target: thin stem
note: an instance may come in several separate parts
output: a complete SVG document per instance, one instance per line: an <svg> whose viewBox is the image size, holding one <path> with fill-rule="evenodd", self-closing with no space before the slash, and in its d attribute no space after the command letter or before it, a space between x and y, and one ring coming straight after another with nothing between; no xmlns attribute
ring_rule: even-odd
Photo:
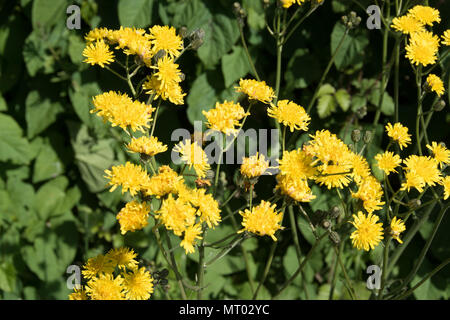
<svg viewBox="0 0 450 320"><path fill-rule="evenodd" d="M383 268L381 278L381 285L380 290L378 294L378 299L380 299L381 300L383 296L383 292L386 284L387 275L387 271L389 254L389 250L390 244L392 239L390 235L389 235L386 240L386 243L384 249L383 264Z"/></svg>
<svg viewBox="0 0 450 320"><path fill-rule="evenodd" d="M421 66L419 66L416 71L416 75L417 95L417 106L416 127L416 134L417 146L419 154L420 155L422 155L421 141L420 136L420 119L422 111L422 91L421 70Z"/></svg>
<svg viewBox="0 0 450 320"><path fill-rule="evenodd" d="M344 243L342 240L339 246L339 249L336 255L336 258L333 270L332 280L331 283L329 295L329 300L333 300L333 296L336 284L337 277L339 272L339 264L338 266L340 256L343 249L343 245Z"/></svg>
<svg viewBox="0 0 450 320"><path fill-rule="evenodd" d="M154 117L151 130L150 135L151 136L153 136L156 125L159 109L160 109L162 99L161 101L161 98L158 102L157 107L155 111Z"/></svg>
<svg viewBox="0 0 450 320"><path fill-rule="evenodd" d="M240 36L243 47L250 65L253 73L257 80L260 81L260 78L258 74L252 59L250 54L248 48L244 35L243 27L241 22L237 18L237 23L239 28Z"/></svg>
<svg viewBox="0 0 450 320"><path fill-rule="evenodd" d="M258 285L256 290L253 295L252 300L256 300L260 289L263 285L269 272L273 259L275 251L277 246L277 242L273 242L270 249L269 256L268 261L267 259L266 265L264 270L263 275Z"/></svg>
<svg viewBox="0 0 450 320"><path fill-rule="evenodd" d="M172 246L169 235L168 235L166 231L166 241L169 249L170 257L172 264L172 265L176 271L175 274L176 272L177 281L180 288L181 295L183 300L187 300L187 295L186 297L185 289L183 283L183 281L177 266L176 260L174 256Z"/></svg>
<svg viewBox="0 0 450 320"><path fill-rule="evenodd" d="M335 246L334 248L335 252L337 256L338 261L344 275L344 277L346 284L347 284L350 295L353 300L356 300L355 292L350 280L347 273L344 265L340 256L339 254L338 256L338 250Z"/></svg>
<svg viewBox="0 0 450 320"><path fill-rule="evenodd" d="M237 187L226 200L221 204L220 203L220 207L224 207L234 196L235 198L235 196L239 191L239 190Z"/></svg>
<svg viewBox="0 0 450 320"><path fill-rule="evenodd" d="M197 293L197 298L198 300L202 300L203 296L204 277L204 273L206 266L204 262L204 241L206 237L206 233L207 229L203 228L203 235L199 247L198 245L199 255L199 259L197 277L197 286L199 287L199 291Z"/></svg>
<svg viewBox="0 0 450 320"><path fill-rule="evenodd" d="M127 78L121 75L109 67L105 65L105 68L121 79L125 81L127 81Z"/></svg>

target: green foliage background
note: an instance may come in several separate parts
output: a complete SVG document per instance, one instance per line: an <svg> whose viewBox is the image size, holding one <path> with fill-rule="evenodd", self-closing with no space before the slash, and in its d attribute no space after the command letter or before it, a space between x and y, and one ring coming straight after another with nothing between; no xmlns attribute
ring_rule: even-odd
<svg viewBox="0 0 450 320"><path fill-rule="evenodd" d="M70 291L66 287L66 268L72 264L81 265L87 258L125 244L136 249L145 264L161 269L165 267L149 227L139 232L121 235L115 217L125 201L119 190L111 193L105 189L104 170L129 158L123 147L124 135L89 113L92 96L108 90L128 90L125 86L105 70L82 63L83 37L93 27L117 28L121 26L149 27L155 23L190 29L203 28L206 33L204 45L197 51L188 51L179 61L186 78L182 87L188 93L185 106L164 105L155 134L171 147L170 134L177 127L192 129L193 120L204 119L201 111L213 107L216 101L236 99L237 95L233 89L240 77L251 76L250 68L239 39L239 30L229 0L167 0L99 1L34 0L4 1L0 3L0 296L4 299L66 299ZM382 120L375 128L372 123L379 96L382 32L365 28L366 13L352 1L326 0L324 5L316 11L294 35L284 49L282 62L286 69L279 95L306 106L344 30L339 18L353 9L364 19L361 25L348 36L313 109L311 130L328 128L349 142L351 130L356 127L374 131L375 137L368 150L368 160L387 145L382 126L393 114L392 86L388 85L382 108ZM272 11L265 12L260 0L243 0L242 5L247 14L245 32L256 67L262 78L273 86L275 81L275 43L265 29L265 14L272 16ZM238 247L206 272L207 298L252 298L241 251ZM323 242L302 274L283 294L283 299L328 299L328 277L334 261L330 242ZM280 240L271 271L259 298L267 298L296 270L298 262L289 231ZM346 248L343 258L360 297L367 297L371 294L365 287L366 267L381 262L381 246L369 254ZM413 129L415 114L414 76L402 54L400 88L400 121ZM450 218L446 216L415 282L450 255L449 242ZM450 268L445 268L414 293L415 299L448 299L450 295ZM430 232L434 215L431 216L402 256L393 272L400 278L408 273L416 256ZM269 252L271 239L248 240L244 245L249 253L251 277L259 281ZM449 133L450 116L447 107L431 122L429 134L433 140L446 141ZM336 195L314 186L313 193L319 195L311 205L311 210L328 209L339 202ZM66 29L66 9L71 3L81 6L82 30ZM194 279L197 254L186 257L182 249L175 251L182 273ZM271 124L263 107L253 109L248 127L269 128ZM300 242L304 255L311 246L313 238L306 221L299 217ZM449 1L429 1L440 10L443 21L437 29L440 34L449 27ZM255 190L260 199L268 198L273 187L271 178L264 177ZM209 234L208 240L219 239L234 230L229 221ZM335 298L348 298L343 282L338 279ZM442 77L448 86L450 58L442 63ZM169 276L170 294L177 299L177 289L172 272ZM358 109L367 106L367 115L358 118ZM164 297L156 290L154 299ZM162 160L169 163L169 153ZM283 221L288 231L290 221ZM372 1L359 1L368 5Z"/></svg>

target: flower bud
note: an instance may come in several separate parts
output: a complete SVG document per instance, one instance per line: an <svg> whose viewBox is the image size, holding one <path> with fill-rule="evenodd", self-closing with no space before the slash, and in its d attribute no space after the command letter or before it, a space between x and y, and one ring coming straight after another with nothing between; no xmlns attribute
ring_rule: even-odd
<svg viewBox="0 0 450 320"><path fill-rule="evenodd" d="M183 26L182 26L179 31L179 35L183 38L186 38L188 36L188 32L186 31L188 31L187 27Z"/></svg>
<svg viewBox="0 0 450 320"><path fill-rule="evenodd" d="M408 207L409 205L410 209L414 210L421 206L421 200L416 198L417 199L413 199L408 202Z"/></svg>
<svg viewBox="0 0 450 320"><path fill-rule="evenodd" d="M192 50L198 50L202 45L203 44L205 35L205 31L202 29L196 29L189 35L190 41L190 46Z"/></svg>
<svg viewBox="0 0 450 320"><path fill-rule="evenodd" d="M356 143L360 141L361 137L361 131L358 129L354 129L351 134L351 137L352 141Z"/></svg>
<svg viewBox="0 0 450 320"><path fill-rule="evenodd" d="M155 54L153 58L155 62L159 62L157 61L162 58L166 55L166 51L161 49L162 50L160 50Z"/></svg>
<svg viewBox="0 0 450 320"><path fill-rule="evenodd" d="M364 118L367 114L367 107L366 106L359 108L357 111L357 115L359 119L360 119Z"/></svg>
<svg viewBox="0 0 450 320"><path fill-rule="evenodd" d="M334 231L331 231L329 234L329 239L336 245L338 245L339 244L341 240L340 237L338 233Z"/></svg>
<svg viewBox="0 0 450 320"><path fill-rule="evenodd" d="M371 141L373 136L371 131L366 131L364 135L363 140L365 144L369 144Z"/></svg>
<svg viewBox="0 0 450 320"><path fill-rule="evenodd" d="M341 213L341 209L337 206L333 206L330 211L329 213L329 217L332 219L338 219L340 217Z"/></svg>
<svg viewBox="0 0 450 320"><path fill-rule="evenodd" d="M323 220L321 224L322 228L326 229L326 230L330 228L331 226L331 222L328 220Z"/></svg>
<svg viewBox="0 0 450 320"><path fill-rule="evenodd" d="M438 111L438 112L443 110L445 108L446 104L444 100L440 99L437 103L433 105L433 109L434 111Z"/></svg>

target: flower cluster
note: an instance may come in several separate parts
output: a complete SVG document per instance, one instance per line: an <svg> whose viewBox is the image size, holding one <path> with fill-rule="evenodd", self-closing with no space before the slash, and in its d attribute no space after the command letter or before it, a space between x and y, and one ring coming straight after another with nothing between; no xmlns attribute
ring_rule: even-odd
<svg viewBox="0 0 450 320"><path fill-rule="evenodd" d="M111 249L107 254L94 257L89 259L83 267L82 273L87 282L84 286L79 285L69 296L69 300L148 300L153 292L153 278L149 271L144 267L139 267L138 262L136 259L137 255L132 249L123 248Z"/></svg>

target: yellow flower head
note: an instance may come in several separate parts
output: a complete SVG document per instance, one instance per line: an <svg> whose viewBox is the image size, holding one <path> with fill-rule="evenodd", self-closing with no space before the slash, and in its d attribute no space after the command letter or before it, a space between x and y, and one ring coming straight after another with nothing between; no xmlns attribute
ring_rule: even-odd
<svg viewBox="0 0 450 320"><path fill-rule="evenodd" d="M74 289L74 292L70 294L69 295L69 300L88 300L88 298L85 290L83 289Z"/></svg>
<svg viewBox="0 0 450 320"><path fill-rule="evenodd" d="M401 150L409 144L411 143L411 136L408 132L408 128L403 126L401 123L395 123L393 127L391 123L388 123L385 128L389 137L399 144Z"/></svg>
<svg viewBox="0 0 450 320"><path fill-rule="evenodd" d="M178 56L183 48L183 42L182 38L178 35L176 35L176 30L174 27L154 25L150 30L150 35L149 37L153 46L153 50L155 54L160 50L164 50L169 56L173 58Z"/></svg>
<svg viewBox="0 0 450 320"><path fill-rule="evenodd" d="M439 164L441 168L442 168L444 164L450 164L450 150L448 150L445 146L434 141L433 141L431 145L432 146L428 145L426 146L432 153L434 158Z"/></svg>
<svg viewBox="0 0 450 320"><path fill-rule="evenodd" d="M356 229L351 235L352 242L353 246L359 250L363 249L366 251L368 251L375 248L383 238L383 232L382 223L378 223L379 217L370 213L366 217L360 210L357 215L353 215L354 220L349 223L353 224Z"/></svg>
<svg viewBox="0 0 450 320"><path fill-rule="evenodd" d="M111 260L119 269L124 270L127 268L132 268L136 267L139 263L134 259L138 256L137 255L133 250L125 247L121 247L123 248L111 249L105 256Z"/></svg>
<svg viewBox="0 0 450 320"><path fill-rule="evenodd" d="M180 197L184 197L185 201L190 201L191 205L198 209L197 213L200 217L200 222L206 222L209 228L213 228L218 225L221 220L219 205L217 201L213 197L211 194L206 194L206 189L194 189L187 193L185 192L180 192Z"/></svg>
<svg viewBox="0 0 450 320"><path fill-rule="evenodd" d="M439 77L434 74L429 74L429 75L426 80L426 82L430 89L435 92L438 96L442 96L445 91L443 82Z"/></svg>
<svg viewBox="0 0 450 320"><path fill-rule="evenodd" d="M430 26L435 22L440 23L441 20L440 15L438 10L428 6L416 5L407 12L414 17L416 19L425 25L430 25Z"/></svg>
<svg viewBox="0 0 450 320"><path fill-rule="evenodd" d="M109 64L114 61L114 56L108 45L102 40L97 41L97 42L89 44L83 51L82 55L86 57L85 62L93 65L97 64L103 68L105 65Z"/></svg>
<svg viewBox="0 0 450 320"><path fill-rule="evenodd" d="M320 172L315 178L316 183L320 184L321 186L324 185L329 189L333 188L337 188L342 189L347 186L351 182L350 178L351 174L349 171L349 166L339 165L329 165L325 166L322 165L318 167Z"/></svg>
<svg viewBox="0 0 450 320"><path fill-rule="evenodd" d="M201 224L197 223L197 224L189 226L188 226L184 232L184 237L180 244L180 246L184 248L186 253L186 254L195 252L194 245L196 240L198 239L202 239L201 235L202 231Z"/></svg>
<svg viewBox="0 0 450 320"><path fill-rule="evenodd" d="M391 27L397 31L401 32L404 34L411 34L424 30L424 24L418 20L413 16L413 15L410 14L399 17L397 17L392 20L392 24Z"/></svg>
<svg viewBox="0 0 450 320"><path fill-rule="evenodd" d="M207 121L206 125L213 130L222 132L227 135L231 134L235 135L238 131L236 127L240 127L240 120L250 114L244 110L239 103L229 102L225 101L222 103L216 103L215 108L211 109L207 111L202 111L203 115L206 117Z"/></svg>
<svg viewBox="0 0 450 320"><path fill-rule="evenodd" d="M153 279L150 272L146 271L145 267L140 267L142 268L134 267L131 272L127 272L123 274L123 286L125 294L125 298L129 300L148 300L153 292Z"/></svg>
<svg viewBox="0 0 450 320"><path fill-rule="evenodd" d="M276 189L280 190L282 194L286 195L298 202L309 202L317 197L312 194L311 190L306 179L296 178L290 177L292 176L286 175L278 174L276 178L277 180L277 184Z"/></svg>
<svg viewBox="0 0 450 320"><path fill-rule="evenodd" d="M442 36L442 44L448 46L450 46L450 29L449 29L445 31L444 32Z"/></svg>
<svg viewBox="0 0 450 320"><path fill-rule="evenodd" d="M292 133L294 129L306 131L308 130L309 121L312 120L306 112L304 108L297 104L288 100L280 100L277 104L277 106L271 104L271 106L268 110L268 115L284 125L289 127Z"/></svg>
<svg viewBox="0 0 450 320"><path fill-rule="evenodd" d="M119 222L122 235L127 233L125 232L140 230L148 225L148 217L150 210L150 205L145 202L140 203L134 200L125 205L120 211L117 215L117 219Z"/></svg>
<svg viewBox="0 0 450 320"><path fill-rule="evenodd" d="M307 1L305 0L281 0L281 2L284 8L286 8L286 9L290 7L294 4L297 3L299 5ZM317 0L318 3L320 3L324 0Z"/></svg>
<svg viewBox="0 0 450 320"><path fill-rule="evenodd" d="M113 166L111 170L105 170L106 176L104 177L110 180L108 184L112 186L110 190L111 192L115 190L119 185L122 186L122 194L128 190L133 197L138 191L140 191L144 185L148 184L149 180L147 173L141 166L133 164L127 161L125 165Z"/></svg>
<svg viewBox="0 0 450 320"><path fill-rule="evenodd" d="M111 274L102 274L97 278L93 278L88 281L86 288L86 292L89 297L93 300L124 300L124 294L122 284L124 279L120 276L115 277Z"/></svg>
<svg viewBox="0 0 450 320"><path fill-rule="evenodd" d="M175 171L165 164L164 166L159 167L158 174L151 177L147 184L146 183L143 187L144 194L148 196L155 196L158 198L162 197L171 193L178 194L179 190L183 187L184 182L183 177L179 176Z"/></svg>
<svg viewBox="0 0 450 320"><path fill-rule="evenodd" d="M257 152L256 155L254 155L250 157L244 157L240 169L241 174L246 177L248 178L252 178L260 176L264 174L265 172L269 167L269 160L265 160L265 159L264 155Z"/></svg>
<svg viewBox="0 0 450 320"><path fill-rule="evenodd" d="M88 32L89 33L85 36L85 40L89 43L96 42L103 39L108 38L108 37L111 33L111 31L109 29L105 28L95 28Z"/></svg>
<svg viewBox="0 0 450 320"><path fill-rule="evenodd" d="M397 167L401 164L402 161L399 155L394 154L393 152L386 151L383 153L378 154L374 157L377 162L377 166L387 175L388 175L392 172L398 172L394 169Z"/></svg>
<svg viewBox="0 0 450 320"><path fill-rule="evenodd" d="M293 178L306 179L311 179L317 172L316 168L313 165L313 157L309 155L301 149L290 151L284 151L283 154L282 159L279 160L279 170L282 175L287 175Z"/></svg>
<svg viewBox="0 0 450 320"><path fill-rule="evenodd" d="M108 257L103 255L98 255L98 256L91 258L88 259L88 260L83 267L83 269L82 273L85 278L90 279L95 277L100 274L105 273L111 273L113 272L115 267L115 263Z"/></svg>
<svg viewBox="0 0 450 320"><path fill-rule="evenodd" d="M240 79L239 86L235 88L237 92L242 92L247 95L249 100L257 100L269 104L275 96L273 89L266 85L265 81L259 81L251 79Z"/></svg>
<svg viewBox="0 0 450 320"><path fill-rule="evenodd" d="M208 163L208 159L206 154L202 148L198 144L195 140L192 144L190 139L188 139L180 143L174 147L173 151L181 153L181 159L184 163L188 164L190 169L193 166L196 173L199 178L203 178L206 177L206 172L210 169L210 165Z"/></svg>
<svg viewBox="0 0 450 320"><path fill-rule="evenodd" d="M159 153L165 152L167 150L167 146L160 142L157 137L152 136L152 137L143 136L139 138L132 138L131 141L127 146L130 152L144 154L151 157Z"/></svg>
<svg viewBox="0 0 450 320"><path fill-rule="evenodd" d="M304 147L305 151L316 158L313 164L315 164L320 161L322 165L321 169L326 170L328 164L335 164L345 168L344 172L351 170L351 153L347 145L334 134L327 130L322 130L317 132L313 135L309 135L312 139L307 146Z"/></svg>
<svg viewBox="0 0 450 320"><path fill-rule="evenodd" d="M435 35L428 31L419 31L411 35L408 45L406 47L406 58L408 58L412 64L418 65L421 64L424 66L435 63L437 59L437 55L439 46L439 38Z"/></svg>
<svg viewBox="0 0 450 320"><path fill-rule="evenodd" d="M143 85L143 89L145 89L147 94L155 94L155 99L160 97L164 100L168 100L174 104L179 105L184 105L184 97L187 93L183 93L182 89L178 82L174 82L166 83L165 86L162 85L160 79L159 81L156 75L151 75L153 76L147 78L147 81Z"/></svg>
<svg viewBox="0 0 450 320"><path fill-rule="evenodd" d="M450 196L450 176L445 176L441 181L441 183L444 187L444 200L447 200Z"/></svg>
<svg viewBox="0 0 450 320"><path fill-rule="evenodd" d="M370 168L368 163L364 156L351 152L350 155L350 162L352 170L352 171L351 175L356 183L358 183L363 179L367 178L370 174Z"/></svg>
<svg viewBox="0 0 450 320"><path fill-rule="evenodd" d="M369 214L376 210L380 210L385 202L381 201L382 196L383 194L383 190L380 183L376 178L372 176L368 176L359 183L358 184L358 191L355 193L351 192L352 197L362 200L364 208Z"/></svg>
<svg viewBox="0 0 450 320"><path fill-rule="evenodd" d="M167 56L164 56L157 61L156 66L151 67L158 70L153 75L159 82L161 89L166 91L172 85L181 82L181 72L178 67L179 65L175 63L173 59Z"/></svg>
<svg viewBox="0 0 450 320"><path fill-rule="evenodd" d="M196 214L197 210L189 203L185 201L181 197L175 200L170 193L169 196L163 201L160 209L155 217L161 221L168 230L173 230L174 234L178 236L181 236L188 226L195 224Z"/></svg>
<svg viewBox="0 0 450 320"><path fill-rule="evenodd" d="M282 213L277 213L275 209L276 205L269 202L263 201L257 206L253 207L251 211L247 208L244 212L240 211L239 213L243 216L242 226L243 224L244 228L237 232L240 233L246 231L262 236L269 235L275 242L277 239L274 235L276 231L284 228L280 225L282 220Z"/></svg>
<svg viewBox="0 0 450 320"><path fill-rule="evenodd" d="M402 219L397 219L397 217L394 217L391 222L390 227L390 235L396 240L400 243L404 243L402 241L399 237L402 232L406 230L405 224L404 223Z"/></svg>
<svg viewBox="0 0 450 320"><path fill-rule="evenodd" d="M441 173L438 168L438 162L436 159L426 156L422 156L412 155L403 161L406 166L403 170L407 173L405 175L406 181L402 185L402 190L406 189L409 191L411 187L415 188L420 192L422 192L425 185L433 186L441 181Z"/></svg>

